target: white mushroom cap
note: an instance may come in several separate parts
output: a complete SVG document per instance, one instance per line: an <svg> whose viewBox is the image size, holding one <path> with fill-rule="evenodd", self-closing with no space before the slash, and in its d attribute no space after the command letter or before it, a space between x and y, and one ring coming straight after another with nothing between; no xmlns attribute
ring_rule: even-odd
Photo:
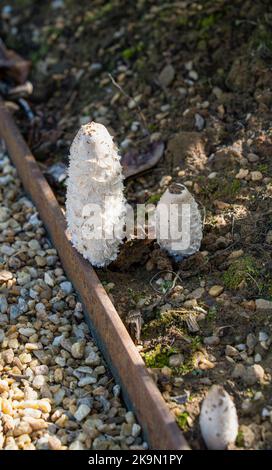
<svg viewBox="0 0 272 470"><path fill-rule="evenodd" d="M210 389L202 404L200 416L200 427L202 436L209 450L221 450L226 449L228 445L235 442L238 432L238 419L235 405L230 396L221 385L213 385Z"/></svg>
<svg viewBox="0 0 272 470"><path fill-rule="evenodd" d="M159 245L171 255L178 259L191 255L198 251L200 247L202 238L202 226L201 215L196 202L193 197L185 186L181 184L174 183L168 188L162 196L157 206L156 214L157 232L157 238ZM172 226L170 212L175 205L178 209L178 222L177 227L181 234L177 237L172 237L171 232ZM162 225L165 229L169 227L168 238L165 238L164 229L162 232ZM189 207L189 218L183 210ZM165 216L164 208L168 208L168 215Z"/></svg>
<svg viewBox="0 0 272 470"><path fill-rule="evenodd" d="M117 257L119 245L122 241L123 235L123 228L125 221L125 203L123 193L123 179L120 158L112 138L107 130L102 124L92 122L81 127L72 143L70 151L70 163L68 173L66 208L66 217L68 225L68 230L73 244L78 251L95 266L106 266ZM92 212L85 209L91 204L98 204L100 219L95 225L96 230L100 225L112 232L112 237L96 239L85 237L94 228L93 224L89 222Z"/></svg>

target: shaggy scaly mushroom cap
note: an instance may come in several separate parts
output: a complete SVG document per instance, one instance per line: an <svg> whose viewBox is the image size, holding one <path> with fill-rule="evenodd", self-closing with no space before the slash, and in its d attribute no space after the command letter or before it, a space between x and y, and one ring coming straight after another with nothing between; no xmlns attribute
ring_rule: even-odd
<svg viewBox="0 0 272 470"><path fill-rule="evenodd" d="M184 185L176 183L172 183L162 196L158 204L156 213L157 217L157 238L159 245L178 261L185 257L193 254L199 250L202 238L202 226L201 215L196 202L193 197ZM178 212L178 229L181 233L180 238L171 237L170 225L172 222L170 216L171 205L173 209L174 204L177 208ZM168 232L168 238L164 238L164 234L160 229L160 224L167 225L169 229ZM183 219L182 212L182 207L186 205L189 210L189 217ZM168 208L168 214L163 210Z"/></svg>
<svg viewBox="0 0 272 470"><path fill-rule="evenodd" d="M70 151L70 161L68 173L66 208L66 217L71 241L76 249L95 266L99 267L106 266L117 257L118 249L123 237L123 228L125 221L125 201L123 195L123 179L120 158L112 138L107 130L102 124L92 122L81 127L72 144ZM91 238L91 233L102 226L102 237L98 239ZM94 213L90 208L92 204L96 204L99 209L99 217L94 220Z"/></svg>

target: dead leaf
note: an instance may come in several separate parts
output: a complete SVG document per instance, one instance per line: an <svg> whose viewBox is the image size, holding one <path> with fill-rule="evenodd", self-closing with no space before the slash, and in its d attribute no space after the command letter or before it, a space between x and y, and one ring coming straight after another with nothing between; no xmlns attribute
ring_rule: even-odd
<svg viewBox="0 0 272 470"><path fill-rule="evenodd" d="M125 178L131 177L150 169L156 165L163 155L165 146L163 142L156 142L151 145L149 150L143 153L138 153L137 150L132 150L128 152L122 157L121 162L123 169L123 173Z"/></svg>
<svg viewBox="0 0 272 470"><path fill-rule="evenodd" d="M20 55L13 51L14 50L7 49L2 40L0 38L0 78L9 78L13 79L16 83L21 84L25 83L29 73L31 65L31 62L23 59Z"/></svg>

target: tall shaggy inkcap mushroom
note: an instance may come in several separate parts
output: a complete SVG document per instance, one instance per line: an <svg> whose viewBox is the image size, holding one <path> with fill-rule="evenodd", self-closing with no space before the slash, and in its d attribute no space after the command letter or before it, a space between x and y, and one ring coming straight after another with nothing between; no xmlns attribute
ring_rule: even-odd
<svg viewBox="0 0 272 470"><path fill-rule="evenodd" d="M125 202L123 194L123 179L120 158L112 138L107 130L102 124L92 122L81 127L73 141L70 151L70 162L68 173L66 208L66 216L68 228L72 243L79 252L95 266L99 267L106 266L117 257L119 244L122 242L125 219ZM86 230L95 228L92 224L88 224L88 218L94 214L85 209L91 204L99 205L100 218L96 227L100 225L113 233L112 237L108 239L104 237L97 239L86 237ZM110 199L110 204L105 203Z"/></svg>
<svg viewBox="0 0 272 470"><path fill-rule="evenodd" d="M178 261L182 260L185 257L193 254L198 251L200 248L202 237L202 224L201 215L196 201L184 185L176 183L172 183L162 196L158 204L156 213L157 217L157 240L161 248L165 250ZM170 226L171 220L170 215L171 205L175 205L178 209L178 230L182 232L179 238L171 238ZM164 226L169 228L169 238L163 238L164 234L160 233L160 218ZM189 217L183 219L182 207L190 208ZM164 216L163 208L168 208L168 215ZM186 244L181 241L185 242L185 238L189 242Z"/></svg>

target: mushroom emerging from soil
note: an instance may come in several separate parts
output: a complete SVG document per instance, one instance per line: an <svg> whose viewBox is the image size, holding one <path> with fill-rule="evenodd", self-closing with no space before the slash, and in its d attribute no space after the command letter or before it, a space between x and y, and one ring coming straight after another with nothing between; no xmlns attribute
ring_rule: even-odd
<svg viewBox="0 0 272 470"><path fill-rule="evenodd" d="M238 419L235 405L229 395L222 386L217 385L213 385L210 389L202 404L200 416L200 427L202 436L209 450L224 450L231 444L235 442L238 432Z"/></svg>
<svg viewBox="0 0 272 470"><path fill-rule="evenodd" d="M184 185L176 183L172 183L162 196L158 204L156 213L157 227L157 239L161 248L165 250L178 261L182 260L184 257L192 255L199 250L202 238L202 224L201 215L196 202L193 197Z"/></svg>
<svg viewBox="0 0 272 470"><path fill-rule="evenodd" d="M123 179L120 158L112 138L106 128L101 124L92 122L81 127L73 141L70 151L70 162L68 172L66 208L66 216L68 228L72 243L79 252L95 266L99 267L106 266L117 257L119 245L122 241L126 210L123 192Z"/></svg>

